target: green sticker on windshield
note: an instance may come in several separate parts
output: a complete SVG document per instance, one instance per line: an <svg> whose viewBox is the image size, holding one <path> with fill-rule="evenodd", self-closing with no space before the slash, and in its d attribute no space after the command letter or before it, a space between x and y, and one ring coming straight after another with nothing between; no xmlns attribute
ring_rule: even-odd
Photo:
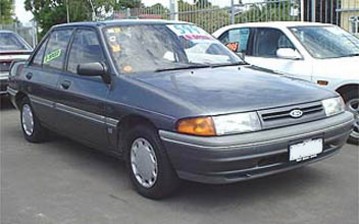
<svg viewBox="0 0 359 224"><path fill-rule="evenodd" d="M51 52L45 56L44 61L45 64L50 62L51 61L52 61L57 58L61 56L61 49L56 49L58 50L55 50Z"/></svg>

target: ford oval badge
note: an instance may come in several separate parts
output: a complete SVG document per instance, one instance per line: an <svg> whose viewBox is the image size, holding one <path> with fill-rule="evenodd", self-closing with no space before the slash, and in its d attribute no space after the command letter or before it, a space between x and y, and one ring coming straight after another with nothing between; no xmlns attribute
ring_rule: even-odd
<svg viewBox="0 0 359 224"><path fill-rule="evenodd" d="M291 117L296 118L300 118L303 114L304 113L300 110L296 109L294 110L293 110L289 113Z"/></svg>

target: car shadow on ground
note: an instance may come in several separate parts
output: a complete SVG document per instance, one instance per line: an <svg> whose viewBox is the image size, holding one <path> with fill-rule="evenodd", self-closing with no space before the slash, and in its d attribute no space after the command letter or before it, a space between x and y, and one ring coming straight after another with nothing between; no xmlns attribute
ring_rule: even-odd
<svg viewBox="0 0 359 224"><path fill-rule="evenodd" d="M15 109L13 105L11 103L9 98L7 97L9 96L1 96L0 99L0 110L10 110Z"/></svg>
<svg viewBox="0 0 359 224"><path fill-rule="evenodd" d="M235 198L240 198L241 203L251 203L252 200L268 200L285 195L299 195L306 191L306 188L310 188L325 179L325 173L324 173L312 166L307 166L298 169L262 178L239 182L234 184L218 185L202 184L193 182L183 181L177 192L170 197L161 201L170 204L176 204L180 202L186 204L191 203L192 205L205 206L217 206L221 204L224 206ZM48 149L62 150L59 153L68 158L71 164L86 164L83 166L76 166L76 169L84 169L83 171L90 173L95 180L99 178L103 181L107 181L109 185L113 185L113 187L118 189L118 192L112 192L108 195L114 199L118 198L122 200L123 196L122 191L115 186L120 184L123 188L130 188L132 187L128 178L127 171L123 161L106 154L89 148L69 139L54 135L56 136L49 143ZM89 168L91 171L84 171ZM51 145L57 145L53 148Z"/></svg>

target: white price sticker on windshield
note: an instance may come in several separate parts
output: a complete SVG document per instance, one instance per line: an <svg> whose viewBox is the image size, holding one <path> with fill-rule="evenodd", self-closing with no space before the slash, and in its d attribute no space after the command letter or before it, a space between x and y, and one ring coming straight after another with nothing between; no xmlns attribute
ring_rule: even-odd
<svg viewBox="0 0 359 224"><path fill-rule="evenodd" d="M188 40L212 40L214 39L212 36L202 29L196 26L188 24L175 24L173 25L167 25L168 28L172 31L178 36L182 37Z"/></svg>

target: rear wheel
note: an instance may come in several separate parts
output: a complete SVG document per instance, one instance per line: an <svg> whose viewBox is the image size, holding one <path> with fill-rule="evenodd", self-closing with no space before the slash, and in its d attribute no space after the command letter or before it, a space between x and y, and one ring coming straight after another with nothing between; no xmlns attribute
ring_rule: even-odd
<svg viewBox="0 0 359 224"><path fill-rule="evenodd" d="M353 113L355 120L353 131L351 133L349 137L348 142L355 144L359 144L359 95L358 90L354 89L352 89L347 92L343 94L344 102L345 100L347 110Z"/></svg>
<svg viewBox="0 0 359 224"><path fill-rule="evenodd" d="M168 196L175 191L179 183L177 176L169 160L159 137L155 129L148 126L140 125L131 129L126 138L126 162L130 178L137 192L146 197L153 199L160 199Z"/></svg>
<svg viewBox="0 0 359 224"><path fill-rule="evenodd" d="M20 117L22 130L24 136L27 141L35 143L43 141L45 138L45 134L46 130L41 126L40 122L36 116L30 103L29 99L26 97L22 100L20 108L21 113Z"/></svg>

